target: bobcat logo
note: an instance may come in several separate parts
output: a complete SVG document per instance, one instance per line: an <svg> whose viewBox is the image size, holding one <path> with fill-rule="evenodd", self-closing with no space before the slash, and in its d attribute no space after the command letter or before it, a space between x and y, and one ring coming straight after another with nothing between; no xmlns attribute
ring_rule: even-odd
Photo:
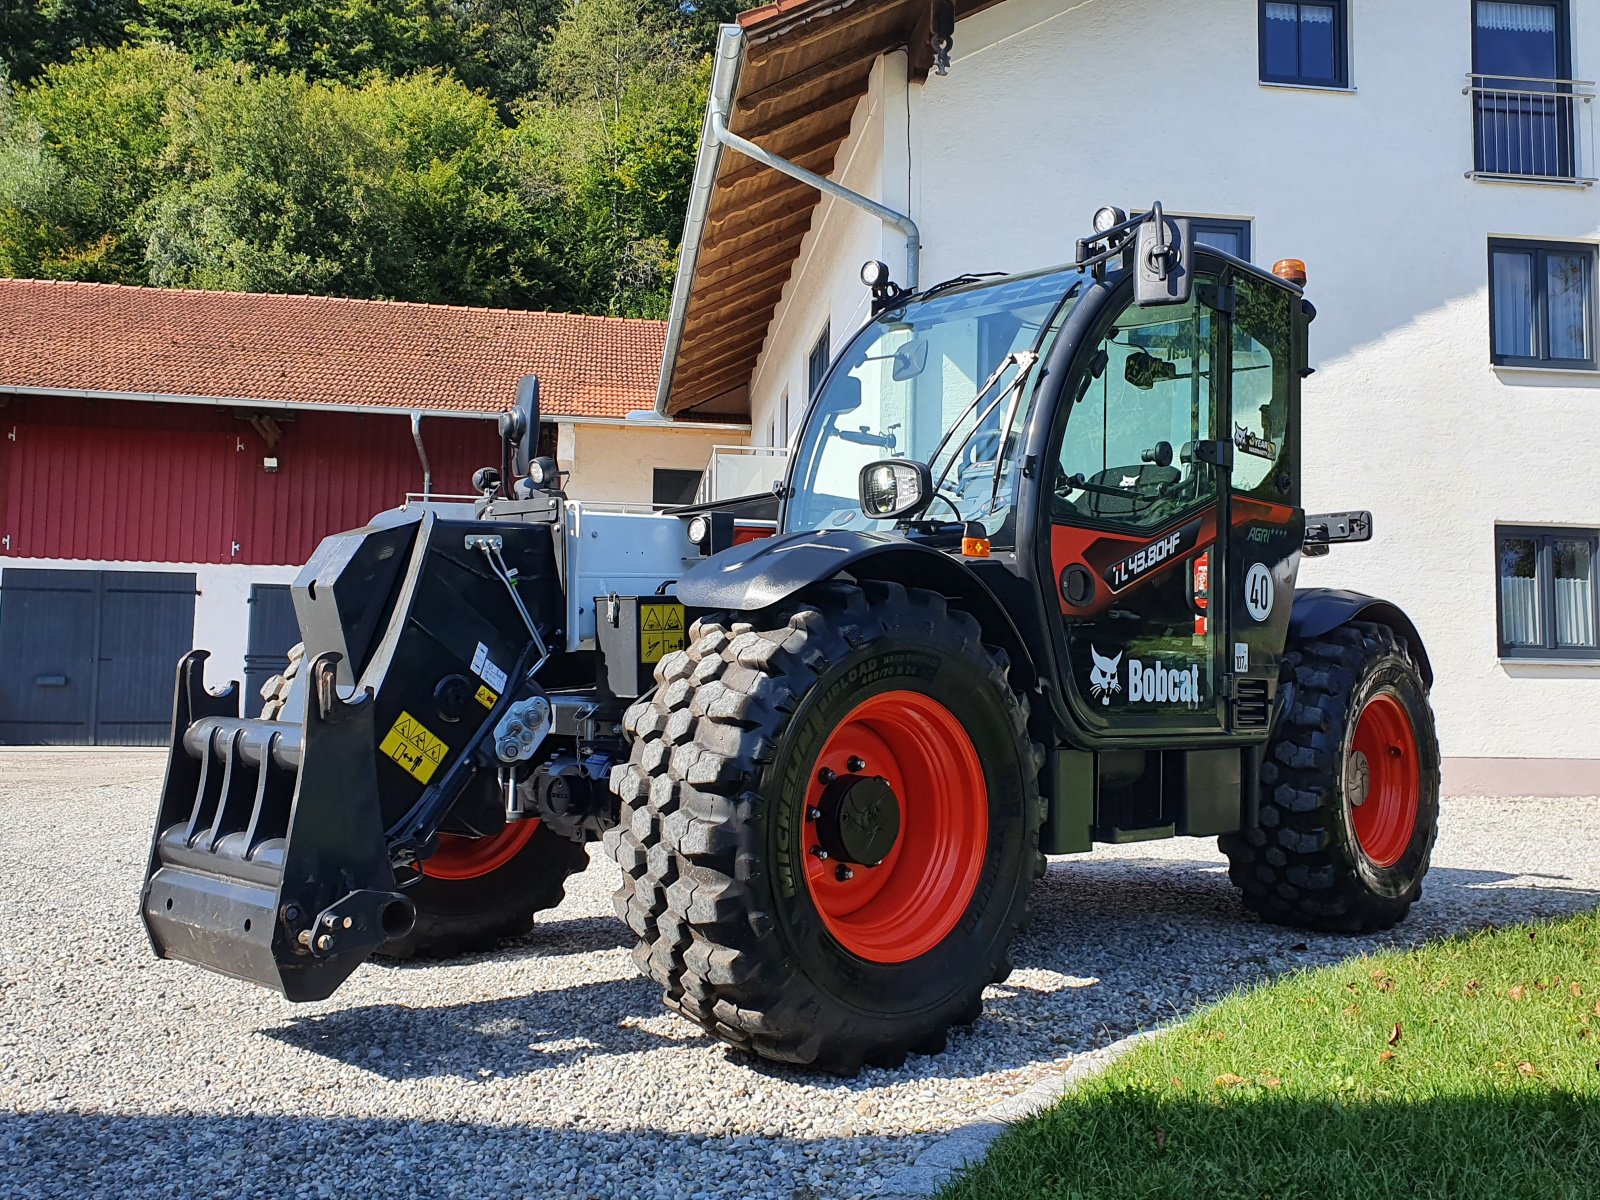
<svg viewBox="0 0 1600 1200"><path fill-rule="evenodd" d="M1104 657L1091 645L1091 654L1094 664L1090 675L1091 695L1100 698L1103 705L1109 705L1111 695L1122 691L1122 686L1117 677L1124 653L1120 653L1113 658Z"/></svg>

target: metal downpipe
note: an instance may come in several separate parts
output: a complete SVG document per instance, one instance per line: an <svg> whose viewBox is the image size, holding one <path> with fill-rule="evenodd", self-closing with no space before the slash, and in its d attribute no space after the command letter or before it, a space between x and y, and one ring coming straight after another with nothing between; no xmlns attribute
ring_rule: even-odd
<svg viewBox="0 0 1600 1200"><path fill-rule="evenodd" d="M409 413L411 432L423 470L423 495L424 499L431 497L431 469L422 436L421 429L422 414L418 411L414 410Z"/></svg>

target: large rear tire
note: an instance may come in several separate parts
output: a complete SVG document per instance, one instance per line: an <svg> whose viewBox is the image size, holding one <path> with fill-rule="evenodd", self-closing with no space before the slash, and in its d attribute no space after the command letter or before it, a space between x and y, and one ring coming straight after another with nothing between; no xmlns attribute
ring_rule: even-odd
<svg viewBox="0 0 1600 1200"><path fill-rule="evenodd" d="M1219 841L1246 906L1268 921L1323 932L1362 933L1386 929L1403 919L1420 894L1438 829L1440 753L1426 683L1403 641L1384 625L1355 622L1289 648L1294 695L1264 758L1259 828L1222 836Z"/></svg>
<svg viewBox="0 0 1600 1200"><path fill-rule="evenodd" d="M763 1057L843 1074L943 1049L949 1027L978 1017L983 988L1009 974L1008 946L1026 920L1028 890L1045 863L1039 852L1039 755L1028 735L1026 701L1010 687L1005 654L984 645L977 620L929 591L871 582L827 584L750 622L697 621L688 647L661 660L655 693L629 710L625 726L634 739L630 763L613 773L622 819L605 844L624 872L616 909L639 937L634 961L663 988L667 1005L717 1037Z"/></svg>
<svg viewBox="0 0 1600 1200"><path fill-rule="evenodd" d="M588 866L586 848L541 826L537 819L515 822L495 837L477 838L441 835L439 851L424 863L422 877L405 890L417 908L416 924L405 938L384 944L376 953L388 958L446 957L493 948L500 940L526 934L532 927L535 914L562 902L566 878ZM264 683L262 720L298 719L285 711L295 679L304 662L304 643L290 649L286 671Z"/></svg>

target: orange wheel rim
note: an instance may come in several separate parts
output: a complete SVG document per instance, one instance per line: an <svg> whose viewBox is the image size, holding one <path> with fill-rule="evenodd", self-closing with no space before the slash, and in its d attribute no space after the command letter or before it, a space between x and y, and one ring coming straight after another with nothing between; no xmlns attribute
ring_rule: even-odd
<svg viewBox="0 0 1600 1200"><path fill-rule="evenodd" d="M1415 730L1404 707L1393 693L1383 692L1371 698L1360 713L1346 766L1346 791L1351 804L1352 822L1361 851L1375 865L1386 869L1397 864L1408 849L1416 827L1421 787L1419 755Z"/></svg>
<svg viewBox="0 0 1600 1200"><path fill-rule="evenodd" d="M537 831L540 823L535 819L523 819L508 824L500 833L483 838L440 834L437 852L421 864L422 874L432 878L456 881L474 879L495 871L513 859L528 843Z"/></svg>
<svg viewBox="0 0 1600 1200"><path fill-rule="evenodd" d="M978 755L964 726L943 704L919 692L893 691L874 696L851 711L831 734L818 757L806 795L805 831L806 876L809 892L827 930L840 945L861 959L888 964L910 961L936 948L959 923L976 889L985 860L989 820L987 789ZM851 862L835 853L820 857L824 842L839 846L840 796L839 788L862 786L879 796L886 783L899 822L892 846L876 865L866 865L876 851Z"/></svg>

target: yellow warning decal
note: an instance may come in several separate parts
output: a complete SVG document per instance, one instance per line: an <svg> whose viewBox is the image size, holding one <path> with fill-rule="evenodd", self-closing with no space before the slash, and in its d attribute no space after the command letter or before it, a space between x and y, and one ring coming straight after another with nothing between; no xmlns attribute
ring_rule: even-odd
<svg viewBox="0 0 1600 1200"><path fill-rule="evenodd" d="M491 710L498 698L497 694L485 685L480 685L476 693L476 700L484 707Z"/></svg>
<svg viewBox="0 0 1600 1200"><path fill-rule="evenodd" d="M640 642L641 662L647 664L658 663L667 653L685 648L685 610L683 605L675 602L640 602Z"/></svg>
<svg viewBox="0 0 1600 1200"><path fill-rule="evenodd" d="M421 783L427 784L450 748L407 712L402 711L395 724L380 744L380 751L391 758Z"/></svg>

